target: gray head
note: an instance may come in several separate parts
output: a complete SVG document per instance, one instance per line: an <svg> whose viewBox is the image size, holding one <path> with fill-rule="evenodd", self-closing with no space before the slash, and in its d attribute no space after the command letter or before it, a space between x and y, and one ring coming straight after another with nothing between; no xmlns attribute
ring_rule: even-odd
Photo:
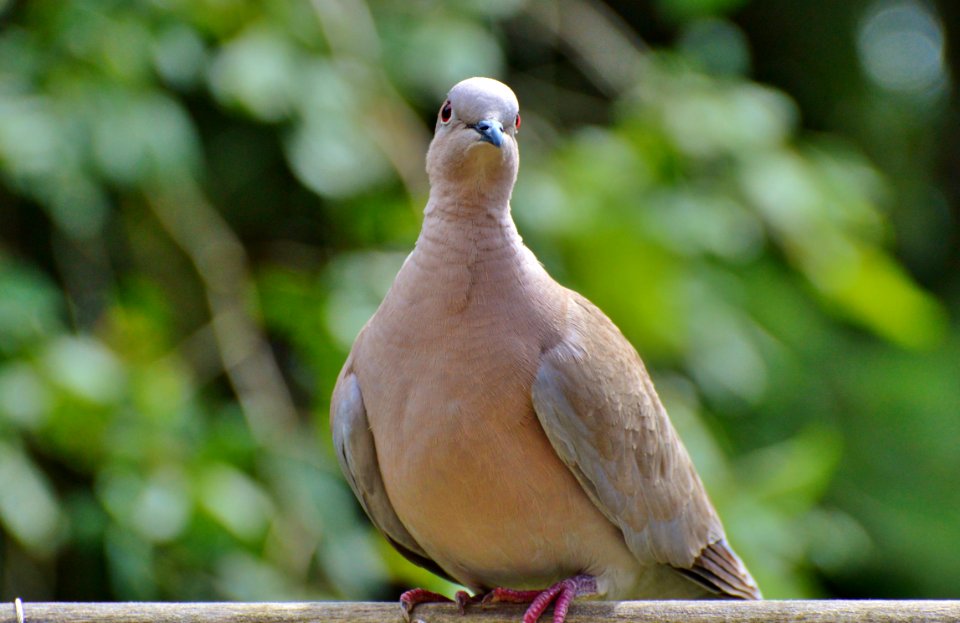
<svg viewBox="0 0 960 623"><path fill-rule="evenodd" d="M488 78L476 77L459 82L449 92L439 111L434 136L427 157L427 170L433 187L453 185L462 188L468 187L483 195L505 194L508 198L517 174L519 159L516 136L520 124L519 105L516 96L509 87L498 81Z"/></svg>

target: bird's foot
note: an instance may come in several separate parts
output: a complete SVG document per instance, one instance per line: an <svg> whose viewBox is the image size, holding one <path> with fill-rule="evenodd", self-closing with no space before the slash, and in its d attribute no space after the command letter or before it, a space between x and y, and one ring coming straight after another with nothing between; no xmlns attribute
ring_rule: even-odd
<svg viewBox="0 0 960 623"><path fill-rule="evenodd" d="M596 577L588 575L578 575L556 583L545 590L521 591L499 587L492 590L483 597L481 602L484 606L496 603L526 603L530 604L523 617L523 623L536 623L552 602L554 606L553 623L564 623L566 615L572 602L575 597L587 595L595 595L597 591Z"/></svg>
<svg viewBox="0 0 960 623"><path fill-rule="evenodd" d="M531 603L544 591L540 590L530 590L522 591L500 587L497 587L481 597L481 605L485 607L497 603L509 603L520 604Z"/></svg>
<svg viewBox="0 0 960 623"><path fill-rule="evenodd" d="M404 592L400 597L400 604L404 620L409 623L411 619L411 615L415 606L422 603L449 603L454 601L443 595L420 588L416 588ZM460 607L460 593L457 593L457 603ZM461 606L461 612L464 607Z"/></svg>
<svg viewBox="0 0 960 623"><path fill-rule="evenodd" d="M454 601L456 602L461 615L465 614L467 606L479 603L484 604L485 595L481 594L471 595L465 591L460 590L456 592Z"/></svg>

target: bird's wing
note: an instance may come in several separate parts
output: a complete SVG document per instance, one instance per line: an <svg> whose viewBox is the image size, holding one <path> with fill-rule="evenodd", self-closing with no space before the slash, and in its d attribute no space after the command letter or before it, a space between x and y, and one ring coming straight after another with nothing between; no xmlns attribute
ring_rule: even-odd
<svg viewBox="0 0 960 623"><path fill-rule="evenodd" d="M636 351L616 327L598 308L581 296L571 291L564 338L544 353L532 390L533 406L550 443L601 512L622 531L629 550L642 562L668 564L722 596L759 599L757 586L741 562L725 542L723 528L688 455L668 417Z"/></svg>
<svg viewBox="0 0 960 623"><path fill-rule="evenodd" d="M397 515L388 497L380 470L374 438L369 425L358 380L351 368L351 360L348 359L334 389L331 404L331 430L338 461L345 477L364 510L375 526L401 554L413 563L449 580L454 581L439 565L430 558L405 527Z"/></svg>

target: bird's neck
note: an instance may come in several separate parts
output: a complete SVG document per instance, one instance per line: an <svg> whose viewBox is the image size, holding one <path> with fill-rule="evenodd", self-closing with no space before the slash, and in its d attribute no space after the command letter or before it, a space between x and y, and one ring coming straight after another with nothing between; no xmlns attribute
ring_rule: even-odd
<svg viewBox="0 0 960 623"><path fill-rule="evenodd" d="M507 200L494 209L492 204L452 203L443 201L433 193L426 209L423 225L415 248L401 269L379 312L383 339L393 340L406 339L430 340L439 335L451 336L454 332L469 333L495 319L511 323L525 311L532 317L547 313L540 306L542 297L537 295L554 284L531 252L525 247L512 219Z"/></svg>
<svg viewBox="0 0 960 623"><path fill-rule="evenodd" d="M419 260L434 269L446 267L453 269L481 269L488 273L509 266L509 261L515 261L524 249L522 241L511 215L507 196L497 203L490 202L489 198L477 200L469 197L459 197L453 202L449 196L438 197L432 194L424 213L424 219L416 250Z"/></svg>
<svg viewBox="0 0 960 623"><path fill-rule="evenodd" d="M427 305L458 314L469 308L480 309L518 294L526 272L529 253L525 248L512 219L507 197L499 205L484 201L472 201L462 196L452 202L449 196L432 192L416 247L397 279L397 293L403 292L405 300L417 300L419 305Z"/></svg>
<svg viewBox="0 0 960 623"><path fill-rule="evenodd" d="M431 188L429 200L424 212L427 219L433 214L444 214L449 216L468 220L487 215L494 218L505 217L510 219L510 200L516 176L514 171L501 167L492 167L476 170L465 166L463 170L448 173L443 177L431 175Z"/></svg>

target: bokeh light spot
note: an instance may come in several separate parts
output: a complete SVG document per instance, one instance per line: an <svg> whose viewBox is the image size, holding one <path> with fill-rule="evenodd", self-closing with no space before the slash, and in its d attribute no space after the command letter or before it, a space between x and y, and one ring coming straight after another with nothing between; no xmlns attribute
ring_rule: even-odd
<svg viewBox="0 0 960 623"><path fill-rule="evenodd" d="M941 92L946 85L947 77L944 65L944 36L942 23L929 7L919 2L909 0L893 2L885 1L876 3L867 13L861 25L858 37L858 53L865 72L880 87L890 91L923 94Z"/></svg>

